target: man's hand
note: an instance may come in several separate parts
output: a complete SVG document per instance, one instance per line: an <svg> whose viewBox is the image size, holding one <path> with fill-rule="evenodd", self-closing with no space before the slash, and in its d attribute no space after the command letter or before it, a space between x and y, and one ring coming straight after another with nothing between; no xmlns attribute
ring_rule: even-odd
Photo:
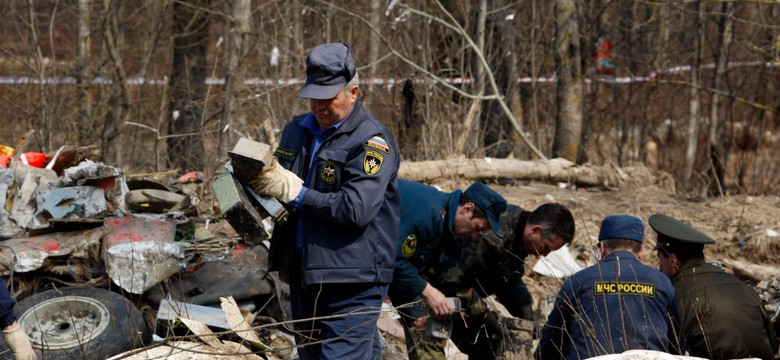
<svg viewBox="0 0 780 360"><path fill-rule="evenodd" d="M422 293L421 296L426 303L430 311L435 318L442 319L451 315L452 310L446 300L445 295L428 283Z"/></svg>
<svg viewBox="0 0 780 360"><path fill-rule="evenodd" d="M423 331L427 322L428 316L424 316L416 319L413 322L414 327L419 331Z"/></svg>
<svg viewBox="0 0 780 360"><path fill-rule="evenodd" d="M30 341L24 333L18 323L14 322L13 324L3 330L2 333L6 344L13 354L16 360L37 360L37 356L34 352Z"/></svg>
<svg viewBox="0 0 780 360"><path fill-rule="evenodd" d="M280 165L274 156L272 162L265 167L262 172L254 176L250 181L250 185L253 191L259 194L270 196L286 203L292 202L302 189L303 181L297 175L285 169Z"/></svg>

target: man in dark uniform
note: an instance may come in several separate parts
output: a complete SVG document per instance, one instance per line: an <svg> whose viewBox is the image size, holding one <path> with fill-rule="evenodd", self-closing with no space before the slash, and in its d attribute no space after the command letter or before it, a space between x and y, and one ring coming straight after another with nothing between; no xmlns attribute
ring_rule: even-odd
<svg viewBox="0 0 780 360"><path fill-rule="evenodd" d="M279 270L281 278L289 280L293 319L313 319L295 323L300 359L369 359L372 353L378 315L393 275L400 208L397 174L400 160L398 149L388 129L358 101L359 81L349 45L339 43L316 45L307 56L306 81L300 95L308 100L311 112L297 117L285 126L273 163L266 167L251 184L256 192L276 197L291 207L291 217L273 230L269 260L269 270Z"/></svg>
<svg viewBox="0 0 780 360"><path fill-rule="evenodd" d="M453 322L453 332L451 338L461 351L470 356L484 359L501 358L507 354L531 356L534 324L533 299L522 279L525 269L525 260L528 255L545 256L571 242L575 232L574 218L568 208L558 203L548 203L540 206L532 212L510 204L502 214L499 222L503 237L499 237L492 231L483 232L479 240L470 243L452 257L456 260L453 264L441 263L432 282L447 295L456 294L464 305L465 321ZM497 299L515 319L500 317L491 311L484 299L490 295L496 295Z"/></svg>
<svg viewBox="0 0 780 360"><path fill-rule="evenodd" d="M456 190L448 194L425 184L401 180L399 184L401 199L401 217L394 277L389 290L389 298L402 314L410 358L417 359L422 353L440 353L443 359L443 341L424 341L416 332L425 326L428 313L437 318L444 318L450 316L452 311L443 293L428 281L427 277L433 266L441 261L440 257L464 246L461 240L474 241L483 230L492 229L500 236L499 219L506 206L506 201L497 193L481 182L476 182L464 191ZM418 303L421 299L425 302L426 310Z"/></svg>
<svg viewBox="0 0 780 360"><path fill-rule="evenodd" d="M705 244L714 244L715 240L684 223L665 215L656 214L649 217L649 225L658 233L656 249L661 271L670 278L676 290L676 297L681 317L681 332L687 344L688 351L693 356L715 359L755 358L772 359L776 351L777 347L770 321L758 295L749 285L718 267L705 262L703 250Z"/></svg>
<svg viewBox="0 0 780 360"><path fill-rule="evenodd" d="M599 244L602 261L578 272L563 283L554 306L543 328L541 338L535 355L536 359L583 359L606 354L621 353L627 350L640 349L680 353L676 332L678 322L674 296L674 288L669 280L655 269L641 263L643 255L642 244L645 227L639 218L628 215L610 215L603 220L599 235Z"/></svg>

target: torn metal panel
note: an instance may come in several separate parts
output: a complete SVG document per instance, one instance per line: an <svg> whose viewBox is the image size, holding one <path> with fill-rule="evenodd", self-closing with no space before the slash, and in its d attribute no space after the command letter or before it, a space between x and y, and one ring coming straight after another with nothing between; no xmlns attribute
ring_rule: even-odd
<svg viewBox="0 0 780 360"><path fill-rule="evenodd" d="M270 277L266 275L268 251L264 246L258 246L253 248L239 252L234 250L228 253L226 258L222 260L207 262L196 268L181 272L169 280L168 291L164 292L162 287L155 287L145 292L145 297L153 303L160 303L164 298L169 297L176 300L199 305L218 303L221 297L231 296L239 301L246 301L256 297L272 295L274 290ZM205 256L201 251L200 256Z"/></svg>
<svg viewBox="0 0 780 360"><path fill-rule="evenodd" d="M45 219L42 220L35 217L35 209L33 201L36 191L49 189L56 179L56 175L52 170L42 169L31 167L21 164L20 168L24 169L25 175L17 192L14 194L10 211L11 217L20 228L31 228L35 229L44 228L47 226ZM18 184L20 182L19 177L20 172L15 169L15 177Z"/></svg>
<svg viewBox="0 0 780 360"><path fill-rule="evenodd" d="M187 196L171 192L166 190L147 189L130 190L125 199L127 206L130 211L136 211L158 213L162 213L170 210L180 204L189 202Z"/></svg>
<svg viewBox="0 0 780 360"><path fill-rule="evenodd" d="M13 201L8 202L9 190L14 184L14 171L11 169L0 167L0 239L4 239L20 235L23 231L10 216L11 215L6 209L6 207L11 208Z"/></svg>
<svg viewBox="0 0 780 360"><path fill-rule="evenodd" d="M64 262L70 259L84 259L92 263L97 263L103 228L91 229L92 230L57 233L25 238L14 238L3 241L3 246L0 250L0 271L4 275L10 273L11 267L16 272L27 272L39 269L46 263L55 263L54 257L68 256L60 260ZM16 261L14 264L14 256L16 256Z"/></svg>
<svg viewBox="0 0 780 360"><path fill-rule="evenodd" d="M45 214L47 219L52 218L58 219L67 218L83 218L96 217L107 210L107 205L103 189L91 186L81 186L77 187L69 187L41 190L36 193L36 201L37 211L35 215Z"/></svg>
<svg viewBox="0 0 780 360"><path fill-rule="evenodd" d="M210 326L222 329L232 329L228 323L223 310L219 308L181 302L174 300L162 299L157 312L157 322L171 322L181 317L194 320ZM166 337L170 334L160 334Z"/></svg>
<svg viewBox="0 0 780 360"><path fill-rule="evenodd" d="M103 258L109 277L118 285L125 290L135 294L141 294L153 286L166 279L180 270L179 260L185 256L181 245L174 242L176 225L175 220L165 220L147 219L128 216L121 218L108 218L103 221L107 234L104 244Z"/></svg>
<svg viewBox="0 0 780 360"><path fill-rule="evenodd" d="M5 211L6 202L6 198L8 194L8 191L14 182L14 171L8 168L0 167L0 211Z"/></svg>
<svg viewBox="0 0 780 360"><path fill-rule="evenodd" d="M105 191L106 197L115 208L111 210L126 210L125 197L129 190L128 189L124 172L120 169L101 163L96 163L89 160L85 160L78 165L64 170L64 176L51 186L56 187L83 186L94 186L102 188Z"/></svg>
<svg viewBox="0 0 780 360"><path fill-rule="evenodd" d="M256 349L264 351L272 349L263 343L255 331L251 327L251 322L244 317L245 312L251 311L251 309L241 308L232 297L222 297L220 302L221 308L191 304L165 299L161 302L157 314L157 323L163 325L161 330L159 326L157 331L171 328L173 323L179 322L185 319L193 321L199 325L198 329L190 329L200 335L210 335L203 340L211 341L219 341L216 336L211 336L211 330L200 325L218 329L231 330L248 342ZM176 335L173 333L154 334L152 339L157 341ZM247 316L251 316L251 312Z"/></svg>

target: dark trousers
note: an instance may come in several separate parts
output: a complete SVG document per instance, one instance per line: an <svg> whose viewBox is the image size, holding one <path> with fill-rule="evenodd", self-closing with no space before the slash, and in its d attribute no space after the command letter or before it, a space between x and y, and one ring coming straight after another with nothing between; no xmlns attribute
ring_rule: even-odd
<svg viewBox="0 0 780 360"><path fill-rule="evenodd" d="M290 289L292 314L295 320L312 319L308 321L296 322L294 326L300 359L336 359L340 360L357 359L370 359L372 354L374 338L377 331L376 325L383 300L387 291L387 284L365 283L303 285L298 276L292 276Z"/></svg>

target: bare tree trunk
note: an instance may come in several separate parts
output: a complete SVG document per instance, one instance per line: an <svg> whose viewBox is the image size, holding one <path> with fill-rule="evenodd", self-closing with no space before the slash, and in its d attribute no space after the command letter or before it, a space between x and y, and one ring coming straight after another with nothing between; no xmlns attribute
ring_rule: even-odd
<svg viewBox="0 0 780 360"><path fill-rule="evenodd" d="M78 89L77 88L78 118L78 138L75 142L80 145L87 145L92 144L95 140L92 135L94 133L92 113L92 98L89 89L91 80L90 63L91 38L90 27L92 0L78 0L78 37L76 63L76 69Z"/></svg>
<svg viewBox="0 0 780 360"><path fill-rule="evenodd" d="M691 64L691 83L689 87L690 94L689 107L689 116L687 138L687 144L682 179L684 189L689 190L692 188L691 180L698 143L698 123L700 118L701 108L701 95L700 91L701 81L700 76L701 52L703 37L703 6L701 1L695 1L696 15L694 39L694 52Z"/></svg>
<svg viewBox="0 0 780 360"><path fill-rule="evenodd" d="M250 0L231 0L229 4L233 21L228 31L227 38L227 53L226 61L224 106L221 126L219 128L219 145L218 160L226 159L227 153L233 142L231 134L234 127L241 129L245 128L245 117L240 99L245 89L243 66L249 50L249 42L251 6Z"/></svg>
<svg viewBox="0 0 780 360"><path fill-rule="evenodd" d="M109 57L110 75L113 82L113 89L109 96L105 122L102 133L101 150L102 160L110 164L123 164L123 151L123 134L121 128L128 118L130 103L127 76L120 51L123 47L122 34L119 24L119 19L123 1L103 0L103 35L107 53Z"/></svg>
<svg viewBox="0 0 780 360"><path fill-rule="evenodd" d="M364 74L369 76L362 77L365 78L376 76L377 62L379 58L379 54L380 36L374 30L369 30L368 54L367 61L368 65ZM371 0L370 7L369 21L371 25L370 28L379 31L382 29L381 22L381 6L383 2L382 0ZM374 98L372 95L364 98L365 105L370 109ZM370 84L365 85L365 92L370 94L374 92L374 85Z"/></svg>
<svg viewBox="0 0 780 360"><path fill-rule="evenodd" d="M455 157L460 154L464 154L467 140L472 133L473 124L479 116L479 110L481 107L482 100L479 96L483 96L485 89L485 70L480 60L478 55L475 54L473 64L477 98L473 99L466 117L464 121L462 130L456 141L454 151ZM487 0L479 0L479 9L477 12L477 18L474 30L474 37L477 50L483 54L485 53L485 37L487 9Z"/></svg>
<svg viewBox="0 0 780 360"><path fill-rule="evenodd" d="M368 62L369 66L367 70L368 74L372 76L375 76L376 65L379 58L380 35L371 30L369 37L368 52ZM382 0L371 0L370 20L371 27L378 30L382 28L381 23L381 14L382 10L381 8Z"/></svg>
<svg viewBox="0 0 780 360"><path fill-rule="evenodd" d="M209 17L208 8L211 0L198 0L187 3L173 2L173 45L170 81L170 107L171 115L168 125L168 153L169 167L184 170L202 170L204 166L205 150L201 135L203 120L203 102L205 98L206 56Z"/></svg>
<svg viewBox="0 0 780 360"><path fill-rule="evenodd" d="M301 59L304 61L296 62L291 61L291 65L286 67L289 70L282 76L292 77L301 76L302 70L300 69L305 69L305 55L306 57L305 38L303 29L304 25L303 23L302 8L303 8L298 1L295 1L296 6L290 6L286 9L287 13L290 18L290 24L291 32L288 43L288 52L293 55L292 59ZM288 119L284 119L286 122Z"/></svg>
<svg viewBox="0 0 780 360"><path fill-rule="evenodd" d="M580 63L579 30L578 32L576 2L572 0L556 0L555 4L556 22L556 53L557 97L556 101L558 110L556 118L556 131L553 146L553 156L575 161L581 141L582 123L582 75Z"/></svg>
<svg viewBox="0 0 780 360"><path fill-rule="evenodd" d="M670 45L670 34L671 4L665 3L660 6L658 20L658 31L659 35L655 41L653 61L651 63L654 70L659 70L668 64L666 48ZM661 141L660 134L653 132L652 135L654 141L646 144L645 164L655 170L667 168L672 162L670 151L666 151L661 154L658 150ZM647 102L645 114L646 119L652 119L655 108L651 102ZM653 83L653 89L657 88L657 84ZM649 121L647 126L651 125Z"/></svg>
<svg viewBox="0 0 780 360"><path fill-rule="evenodd" d="M490 44L486 50L486 54L490 54L489 63L495 78L499 93L504 99L512 114L518 122L522 124L522 113L519 105L520 101L517 80L517 60L515 56L515 48L514 20L510 20L511 10L504 10L489 18L488 24ZM512 154L514 143L513 138L519 141L520 137L512 136L513 132L510 122L497 101L485 101L482 105L482 111L480 115L480 122L483 129L482 142L486 156L491 157L503 158ZM494 5L500 8L503 4L494 1Z"/></svg>
<svg viewBox="0 0 780 360"><path fill-rule="evenodd" d="M733 37L734 18L736 5L732 2L724 2L721 6L721 13L718 23L718 33L716 51L716 63L714 80L710 113L710 128L707 147L709 151L711 171L710 193L716 193L723 196L723 186L727 163L727 156L722 140L724 128L723 115L722 98L721 93L727 78L730 47Z"/></svg>
<svg viewBox="0 0 780 360"><path fill-rule="evenodd" d="M34 1L28 0L30 36L35 56L35 72L39 81L38 88L38 95L40 99L39 115L37 123L29 125L29 129L37 129L37 137L47 149L51 148L49 143L50 141L50 118L48 114L48 96L46 92L44 80L46 76L47 66L39 42L39 38L37 26L36 15L34 11Z"/></svg>
<svg viewBox="0 0 780 360"><path fill-rule="evenodd" d="M632 83L623 86L612 84L615 96L614 101L617 112L618 142L617 147L618 155L617 162L619 167L623 167L632 153L630 150L631 145L629 140L634 126L635 125L632 116L633 112L628 111L632 102ZM620 26L621 40L624 58L629 62L624 65L628 70L629 75L637 72L633 48L634 42L633 29L635 25L634 1L624 1L620 3L622 7L622 15L619 22ZM625 155L627 151L629 156Z"/></svg>

